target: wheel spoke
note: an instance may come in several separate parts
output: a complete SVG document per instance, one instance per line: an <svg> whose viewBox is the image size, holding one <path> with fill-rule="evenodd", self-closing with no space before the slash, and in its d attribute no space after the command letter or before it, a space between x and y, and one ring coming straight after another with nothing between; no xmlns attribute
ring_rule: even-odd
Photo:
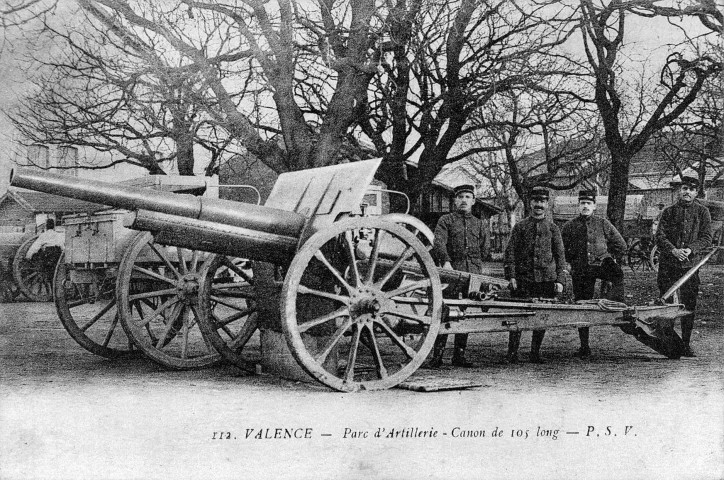
<svg viewBox="0 0 724 480"><path fill-rule="evenodd" d="M188 309L185 309L183 313L182 324L182 333L181 354L181 358L185 359L189 358L188 357L189 330L190 330L188 322L185 320L188 315Z"/></svg>
<svg viewBox="0 0 724 480"><path fill-rule="evenodd" d="M405 343L398 335L393 332L389 326L383 321L376 321L376 324L380 326L384 332L406 355L410 360L416 356L417 352Z"/></svg>
<svg viewBox="0 0 724 480"><path fill-rule="evenodd" d="M25 282L29 282L39 275L39 273L38 272L34 270L29 274L25 278L25 272L28 270L23 270L22 273L23 279L27 281Z"/></svg>
<svg viewBox="0 0 724 480"><path fill-rule="evenodd" d="M361 333L361 329L357 327L354 330L353 338L352 339L350 349L348 354L347 365L345 369L344 378L345 382L350 382L354 381L354 371L360 339Z"/></svg>
<svg viewBox="0 0 724 480"><path fill-rule="evenodd" d="M180 272L184 275L188 273L188 271L186 263L184 257L184 249L176 247L176 253Z"/></svg>
<svg viewBox="0 0 724 480"><path fill-rule="evenodd" d="M390 298L410 292L419 289L425 289L431 287L432 283L430 279L426 277L426 279L419 280L406 285L404 285L395 290L389 292L385 292L386 297Z"/></svg>
<svg viewBox="0 0 724 480"><path fill-rule="evenodd" d="M151 270L135 265L132 266L133 271L145 275L149 276L158 280L163 281L175 286L175 281L172 279L164 276Z"/></svg>
<svg viewBox="0 0 724 480"><path fill-rule="evenodd" d="M311 289L307 287L300 285L298 288L298 293L304 295L304 294L317 296L325 298L347 304L349 301L349 297L342 296L331 293L320 291L315 289Z"/></svg>
<svg viewBox="0 0 724 480"><path fill-rule="evenodd" d="M233 339L234 337L233 333L231 331L226 325L221 323L221 321L217 315L212 310L211 313L212 318L215 320L214 324L218 326L217 330L220 329L225 332L230 339Z"/></svg>
<svg viewBox="0 0 724 480"><path fill-rule="evenodd" d="M142 322L139 326L144 326L148 325L159 317L162 312L172 306L174 306L174 312L179 305L178 302L180 301L180 297L172 297L164 302L157 308L145 319L141 318ZM140 312L140 306L139 309Z"/></svg>
<svg viewBox="0 0 724 480"><path fill-rule="evenodd" d="M258 316L251 316L245 323L240 330L238 336L230 342L229 342L228 346L233 350L241 350L251 338L259 326Z"/></svg>
<svg viewBox="0 0 724 480"><path fill-rule="evenodd" d="M375 284L376 287L381 289L392 277L409 258L414 252L413 246L407 246L403 253L395 262L391 267L389 271L385 274L383 278Z"/></svg>
<svg viewBox="0 0 724 480"><path fill-rule="evenodd" d="M381 313L391 315L414 321L422 324L429 325L432 323L432 317L430 316L418 315L411 313L404 312L396 308L386 310Z"/></svg>
<svg viewBox="0 0 724 480"><path fill-rule="evenodd" d="M193 249L192 254L190 261L190 265L189 267L192 272L194 272L197 270L199 258L200 257L199 252L200 251L194 250Z"/></svg>
<svg viewBox="0 0 724 480"><path fill-rule="evenodd" d="M113 307L116 303L114 298L114 300L110 302L104 307L92 318L84 325L81 327L81 331L85 332L89 328L94 324Z"/></svg>
<svg viewBox="0 0 724 480"><path fill-rule="evenodd" d="M248 283L253 285L253 278L250 276L239 267L231 261L228 257L224 257L222 262L224 266L225 266L244 279Z"/></svg>
<svg viewBox="0 0 724 480"><path fill-rule="evenodd" d="M355 286L360 286L360 276L355 253L355 249L353 244L352 233L349 229L345 233L345 245L346 245L350 263L350 270L352 274L352 281Z"/></svg>
<svg viewBox="0 0 724 480"><path fill-rule="evenodd" d="M152 250L174 274L179 279L181 275L174 265L170 261L167 257L165 250L160 249L157 245L150 241L147 245L148 245Z"/></svg>
<svg viewBox="0 0 724 480"><path fill-rule="evenodd" d="M113 290L109 290L107 291L101 292L96 295L88 296L89 297L84 297L68 302L68 308L72 308L95 301L98 298L102 297L102 296L113 292Z"/></svg>
<svg viewBox="0 0 724 480"><path fill-rule="evenodd" d="M368 346L372 352L375 363L379 377L383 379L387 377L388 373L384 365L374 332L372 326L365 325L366 328L369 335L369 344Z"/></svg>
<svg viewBox="0 0 724 480"><path fill-rule="evenodd" d="M165 296L168 295L174 295L178 292L176 288L172 288L170 289L165 289L147 292L131 295L127 298L131 301L147 298Z"/></svg>
<svg viewBox="0 0 724 480"><path fill-rule="evenodd" d="M102 346L107 347L110 342L111 339L117 325L118 321L118 315L116 314L113 319L110 326L108 331L103 341Z"/></svg>
<svg viewBox="0 0 724 480"><path fill-rule="evenodd" d="M314 327L343 316L349 316L349 310L347 306L342 307L335 311L325 315L323 315L312 320L299 324L298 326L300 333L303 333L310 329Z"/></svg>
<svg viewBox="0 0 724 480"><path fill-rule="evenodd" d="M340 284L342 286L349 292L351 292L352 288L346 281L338 270L334 268L324 255L320 249L315 254L315 258L321 262L334 276Z"/></svg>
<svg viewBox="0 0 724 480"><path fill-rule="evenodd" d="M218 296L212 295L211 300L217 303L236 310L239 309L239 305L225 300Z"/></svg>
<svg viewBox="0 0 724 480"><path fill-rule="evenodd" d="M252 286L242 283L229 283L223 284L213 285L212 290L213 294L220 294L226 297L239 298L252 299L256 297Z"/></svg>
<svg viewBox="0 0 724 480"><path fill-rule="evenodd" d="M174 306L171 314L166 322L165 327L155 346L156 349L159 350L163 347L163 344L167 338L171 331L176 320L179 316L185 309L184 305L180 303L174 304Z"/></svg>
<svg viewBox="0 0 724 480"><path fill-rule="evenodd" d="M314 358L316 362L323 365L327 358L344 334L349 328L353 322L351 318L348 318L337 330L333 335L331 340L325 349L319 355Z"/></svg>
<svg viewBox="0 0 724 480"><path fill-rule="evenodd" d="M246 316L248 316L255 312L256 312L256 308L245 308L236 313L224 318L224 320L218 319L217 323L219 327L224 326Z"/></svg>
<svg viewBox="0 0 724 480"><path fill-rule="evenodd" d="M139 317L143 318L144 314L143 315L143 310L141 304L142 303L137 301L135 302L128 302L133 306L135 306L137 312L139 316Z"/></svg>
<svg viewBox="0 0 724 480"><path fill-rule="evenodd" d="M373 283L374 274L377 264L379 253L379 248L383 237L384 231L380 229L375 229L375 238L373 242L373 247L368 264L368 270L365 277L365 284Z"/></svg>

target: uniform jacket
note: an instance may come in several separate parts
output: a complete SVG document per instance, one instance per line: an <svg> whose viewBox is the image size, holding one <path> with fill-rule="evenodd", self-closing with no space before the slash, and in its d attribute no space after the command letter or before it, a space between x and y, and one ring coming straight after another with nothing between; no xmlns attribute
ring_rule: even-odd
<svg viewBox="0 0 724 480"><path fill-rule="evenodd" d="M712 240L711 218L708 208L695 201L687 205L685 202L680 201L675 204L664 209L656 231L656 240L660 253L659 261L662 265L675 266L682 268L689 268L693 266L699 253L703 250L711 246ZM688 260L681 262L670 252L675 248L690 248L692 252Z"/></svg>
<svg viewBox="0 0 724 480"><path fill-rule="evenodd" d="M550 220L546 218L538 220L531 217L527 217L516 224L512 229L511 236L505 251L504 264L505 275L506 279L512 278L534 282L548 282L553 281L564 284L565 258L563 242L559 228Z"/></svg>
<svg viewBox="0 0 724 480"><path fill-rule="evenodd" d="M474 273L482 273L482 260L487 257L489 248L489 237L487 223L470 214L464 214L456 212L441 216L438 221L434 234L434 248L436 256L441 265L449 261L454 269Z"/></svg>
<svg viewBox="0 0 724 480"><path fill-rule="evenodd" d="M610 257L620 259L627 250L627 245L624 239L615 227L607 219L593 215L589 216L580 215L565 224L562 228L561 232L565 249L565 255L566 259L574 270L583 270L588 266L600 266L604 259Z"/></svg>

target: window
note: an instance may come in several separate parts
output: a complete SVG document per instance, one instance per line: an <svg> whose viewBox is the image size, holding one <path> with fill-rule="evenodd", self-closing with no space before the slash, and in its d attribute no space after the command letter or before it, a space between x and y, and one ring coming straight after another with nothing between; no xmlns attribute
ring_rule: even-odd
<svg viewBox="0 0 724 480"><path fill-rule="evenodd" d="M28 153L28 159L30 163L37 166L41 168L49 168L50 166L49 148L44 145L35 144L28 146L27 155Z"/></svg>

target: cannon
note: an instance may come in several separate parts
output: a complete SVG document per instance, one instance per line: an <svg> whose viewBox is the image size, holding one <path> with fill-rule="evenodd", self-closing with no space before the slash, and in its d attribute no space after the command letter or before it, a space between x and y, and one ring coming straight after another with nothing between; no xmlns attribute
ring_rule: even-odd
<svg viewBox="0 0 724 480"><path fill-rule="evenodd" d="M381 160L377 159L281 174L263 206L140 189L23 169L13 171L11 185L73 197L131 211L123 219L125 227L141 231L119 264L115 292L119 320L133 345L155 360L173 367L195 365L189 353L191 333L201 332L197 345L252 372L254 364L244 351L257 329L282 333L292 357L309 376L340 392L392 388L414 373L428 355L438 333L505 331L606 324L624 326L664 322L664 330L670 333L672 320L686 313L679 304L624 308L499 301L493 293L508 283L494 276L474 275L436 267L430 253L432 234L419 220L403 214L363 217L360 205ZM465 293L456 299L444 299L444 287ZM176 339L181 339L179 350L168 351ZM213 254L184 253L185 249ZM675 347L667 356L676 357Z"/></svg>
<svg viewBox="0 0 724 480"><path fill-rule="evenodd" d="M188 281L198 277L208 253L195 250L164 246L155 242L149 233L128 229L122 224L129 211L109 208L96 204L93 211L64 217L65 248L55 268L52 284L53 300L62 325L78 344L94 354L110 358L120 357L138 352L137 344L121 325L120 317L132 315L129 310L146 317L163 304L174 306L165 315L144 325L143 333L135 331L139 341L145 341L142 351L154 360L169 368L181 369L196 368L214 364L222 359L217 351L207 345L194 323L198 323L194 306L195 293L183 289L169 290L185 277L187 286L193 283ZM151 176L129 180L146 188L201 193L206 189L206 179L199 177L170 176ZM175 328L164 334L168 316L178 319L177 324L192 326L185 335L175 335ZM122 291L127 300L127 304L118 304L117 291ZM127 269L137 272L134 276L125 275ZM133 257L124 264L124 257ZM162 273L163 281L157 276Z"/></svg>

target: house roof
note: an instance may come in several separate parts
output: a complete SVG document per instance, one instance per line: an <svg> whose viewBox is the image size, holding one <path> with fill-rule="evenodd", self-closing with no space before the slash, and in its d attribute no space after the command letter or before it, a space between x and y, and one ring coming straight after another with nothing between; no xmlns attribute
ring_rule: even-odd
<svg viewBox="0 0 724 480"><path fill-rule="evenodd" d="M102 205L70 198L50 194L11 187L4 196L0 199L0 204L9 199L16 201L20 206L29 211L36 213L72 213L91 212L107 208L109 208Z"/></svg>
<svg viewBox="0 0 724 480"><path fill-rule="evenodd" d="M552 215L557 220L569 220L574 218L579 215L578 206L578 196L556 196L553 200ZM626 195L626 204L624 220L634 220L641 217L646 218L649 212L647 211L643 201L644 195ZM596 211L600 214L605 213L608 205L608 196L596 196Z"/></svg>
<svg viewBox="0 0 724 480"><path fill-rule="evenodd" d="M636 190L653 190L670 189L670 185L671 177L643 176L629 177L629 186Z"/></svg>

